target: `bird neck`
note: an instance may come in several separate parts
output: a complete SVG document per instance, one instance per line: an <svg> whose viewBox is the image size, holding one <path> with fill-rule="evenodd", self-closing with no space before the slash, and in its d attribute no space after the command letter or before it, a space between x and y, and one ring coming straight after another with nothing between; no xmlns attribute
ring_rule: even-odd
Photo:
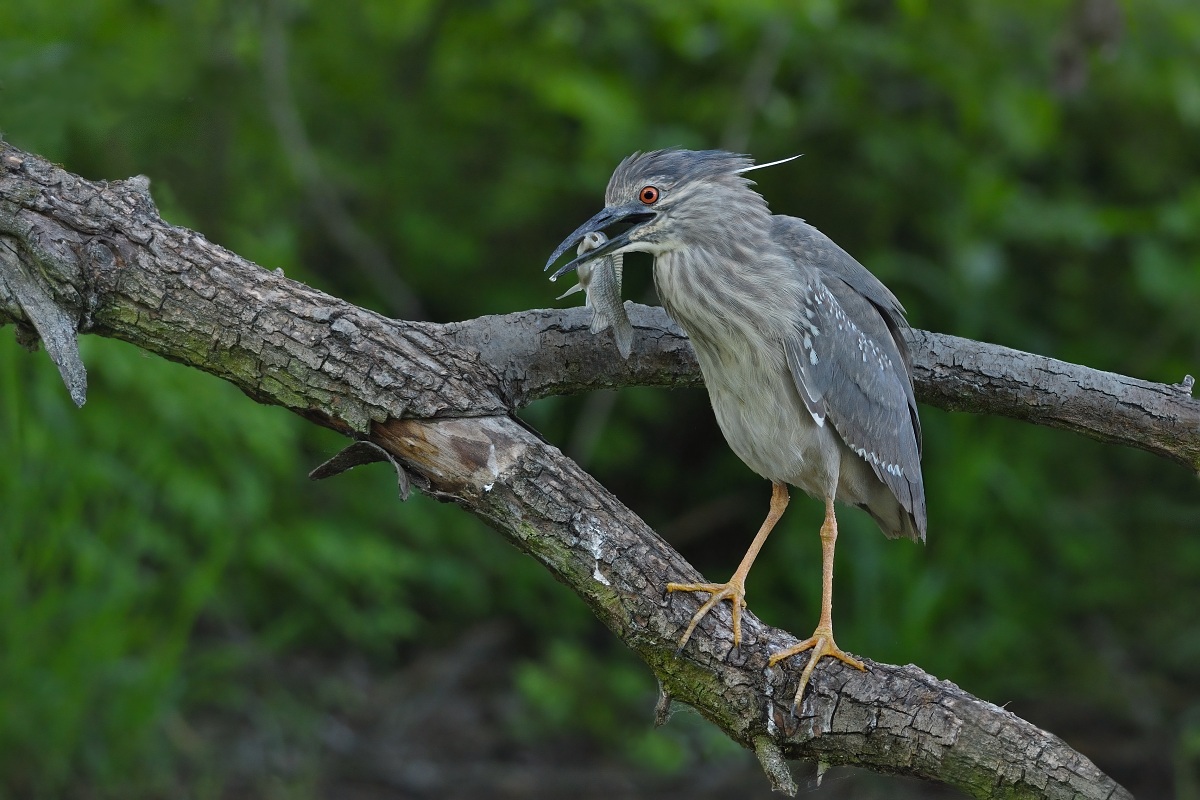
<svg viewBox="0 0 1200 800"><path fill-rule="evenodd" d="M659 254L654 261L654 281L660 299L669 315L686 331L697 349L724 350L741 341L749 341L763 332L741 328L751 324L783 325L785 320L764 320L762 309L771 307L773 298L789 286L787 262L772 250L765 252L753 250L734 239L723 239L719 247L693 246L668 250Z"/></svg>

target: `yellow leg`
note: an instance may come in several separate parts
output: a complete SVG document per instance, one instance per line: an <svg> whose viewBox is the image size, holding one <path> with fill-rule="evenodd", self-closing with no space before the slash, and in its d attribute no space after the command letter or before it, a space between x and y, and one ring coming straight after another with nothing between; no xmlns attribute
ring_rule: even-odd
<svg viewBox="0 0 1200 800"><path fill-rule="evenodd" d="M794 708L799 709L804 691L819 658L830 656L860 670L865 670L863 663L845 653L834 642L832 627L832 590L834 557L837 529L833 498L826 498L826 516L820 532L822 544L822 596L820 618L813 636L771 657L768 665L773 666L785 659L807 650L812 650L809 660L802 673L794 700Z"/></svg>
<svg viewBox="0 0 1200 800"><path fill-rule="evenodd" d="M723 584L701 583L682 584L668 582L667 591L705 592L711 595L693 616L679 642L679 649L683 648L700 621L721 601L728 600L732 603L733 633L733 643L736 648L740 643L741 635L740 618L742 609L745 605L745 580L758 553L767 537L782 515L788 504L789 496L786 484L773 482L769 513L752 542L741 562L728 582Z"/></svg>

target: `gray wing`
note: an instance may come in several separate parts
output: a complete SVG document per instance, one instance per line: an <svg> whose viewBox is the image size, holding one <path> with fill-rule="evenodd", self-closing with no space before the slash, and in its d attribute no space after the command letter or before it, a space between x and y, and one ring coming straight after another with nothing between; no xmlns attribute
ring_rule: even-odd
<svg viewBox="0 0 1200 800"><path fill-rule="evenodd" d="M828 419L846 444L867 462L908 513L922 539L926 528L926 512L920 465L921 434L902 329L907 326L900 305L882 283L824 235L798 220L793 220L790 242L807 280L801 293L794 334L784 342L789 367L799 392L813 418L821 425Z"/></svg>
<svg viewBox="0 0 1200 800"><path fill-rule="evenodd" d="M868 270L819 230L798 218L776 214L773 218L772 237L805 263L811 264L825 273L835 275L878 308L891 330L907 327L904 308L894 294ZM903 353L907 349L901 338L898 343Z"/></svg>

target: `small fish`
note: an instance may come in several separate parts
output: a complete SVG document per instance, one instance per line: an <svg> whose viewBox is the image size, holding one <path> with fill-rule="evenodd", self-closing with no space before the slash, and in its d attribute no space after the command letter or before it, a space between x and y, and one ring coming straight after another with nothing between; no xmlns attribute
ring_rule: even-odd
<svg viewBox="0 0 1200 800"><path fill-rule="evenodd" d="M616 254L580 264L577 268L579 284L566 291L559 300L582 289L586 292L586 305L594 310L589 332L596 334L611 327L619 351L623 358L629 358L632 347L633 330L621 298L623 254ZM603 245L608 239L603 232L593 232L584 237L577 249L577 255L582 255Z"/></svg>

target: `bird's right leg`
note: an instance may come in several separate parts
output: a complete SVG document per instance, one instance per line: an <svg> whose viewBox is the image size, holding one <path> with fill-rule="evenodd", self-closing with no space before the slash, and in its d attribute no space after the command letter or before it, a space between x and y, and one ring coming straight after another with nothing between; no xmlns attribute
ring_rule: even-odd
<svg viewBox="0 0 1200 800"><path fill-rule="evenodd" d="M821 657L830 656L860 670L865 670L864 663L844 652L834 641L832 627L832 592L834 553L837 536L837 526L833 496L826 496L826 516L820 532L822 544L822 593L821 610L818 625L812 637L770 657L768 666L772 667L781 661L801 652L811 650L810 658L801 675L793 703L794 712L798 714L801 706L802 697L815 667Z"/></svg>
<svg viewBox="0 0 1200 800"><path fill-rule="evenodd" d="M782 515L788 504L789 496L786 483L774 482L769 512L741 562L728 582L723 584L701 583L667 583L667 591L705 592L711 595L695 613L680 640L678 647L682 649L701 620L721 601L730 600L732 607L733 643L736 648L741 642L741 611L745 606L745 580L756 557L771 531Z"/></svg>

